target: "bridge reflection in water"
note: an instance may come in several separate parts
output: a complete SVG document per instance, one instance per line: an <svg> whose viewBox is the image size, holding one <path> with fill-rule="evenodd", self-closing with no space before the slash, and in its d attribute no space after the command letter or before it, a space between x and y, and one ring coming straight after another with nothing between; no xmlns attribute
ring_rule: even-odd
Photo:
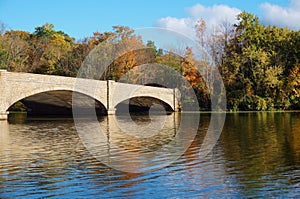
<svg viewBox="0 0 300 199"><path fill-rule="evenodd" d="M79 142L73 139L79 139L90 153L101 162L110 167L126 172L141 172L169 165L173 161L180 157L189 146L198 130L196 129L190 129L192 125L186 124L181 125L181 113L174 113L167 115L161 115L157 114L151 115L131 114L130 117L123 115L110 115L101 117L96 121L89 118L80 119L75 122L75 126L71 119L69 121L70 127L66 128L74 132L70 137L62 138L68 140L72 143ZM50 122L43 118L42 121L37 120L25 121L19 134L10 134L10 128L15 128L19 125L11 125L6 121L0 121L1 137L0 146L1 156L5 158L5 152L11 153L11 149L23 157L29 157L38 150L49 148L48 143L52 138L49 138L53 132L54 139L61 134L66 133L62 128L57 127L55 120ZM40 132L30 133L34 128L36 122L41 129L44 122L46 123L48 130L39 129ZM32 140L33 143L24 150L24 139ZM50 150L47 154L47 158L56 159L56 157L51 157L52 153ZM49 125L53 127L49 131ZM75 135L77 130L79 136ZM77 146L69 146L75 148ZM12 161L19 161L17 159Z"/></svg>
<svg viewBox="0 0 300 199"><path fill-rule="evenodd" d="M193 140L197 130L187 131L194 125L189 125L181 121L180 114L173 113L169 115L153 115L147 116L135 115L131 115L131 117L119 115L112 115L103 118L103 120L99 123L93 121L83 120L76 120L76 128L79 135L85 146L91 154L103 163L111 167L125 172L136 173L143 172L162 167L167 166L181 156L190 145ZM189 122L193 122L191 119Z"/></svg>

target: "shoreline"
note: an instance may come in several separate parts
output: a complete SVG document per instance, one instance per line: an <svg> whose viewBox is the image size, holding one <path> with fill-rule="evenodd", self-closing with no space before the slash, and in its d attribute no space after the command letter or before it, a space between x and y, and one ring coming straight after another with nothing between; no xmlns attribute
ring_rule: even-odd
<svg viewBox="0 0 300 199"><path fill-rule="evenodd" d="M277 110L273 111L188 111L174 112L171 113L183 113L185 114L188 113L201 113L199 114L206 113L224 113L228 114L245 113L300 113L300 110ZM25 111L9 111L10 114L27 114L27 112Z"/></svg>

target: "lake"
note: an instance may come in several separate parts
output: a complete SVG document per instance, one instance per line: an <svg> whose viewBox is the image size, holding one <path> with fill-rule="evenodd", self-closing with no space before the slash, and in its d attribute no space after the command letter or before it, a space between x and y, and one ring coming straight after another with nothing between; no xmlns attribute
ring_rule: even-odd
<svg viewBox="0 0 300 199"><path fill-rule="evenodd" d="M11 115L9 121L0 121L0 198L24 198L28 197L39 198L115 198L119 197L132 198L189 198L210 197L221 198L249 198L274 197L295 198L300 197L300 113L294 112L256 112L251 113L227 113L223 130L211 152L205 157L199 155L201 147L205 141L210 121L210 113L201 114L195 113L188 114L191 120L200 116L200 122L197 128L187 125L183 126L180 120L181 114L174 113L167 116L155 115L150 117L146 115L134 115L129 118L122 116L107 116L98 118L98 122L85 120L75 126L73 118L27 118L19 114ZM92 132L96 128L100 128L102 133ZM180 134L179 129L185 133Z"/></svg>

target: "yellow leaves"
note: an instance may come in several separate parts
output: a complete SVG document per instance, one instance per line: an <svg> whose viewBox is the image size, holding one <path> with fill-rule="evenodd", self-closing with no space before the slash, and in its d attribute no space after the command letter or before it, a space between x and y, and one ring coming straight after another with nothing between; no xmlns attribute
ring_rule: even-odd
<svg viewBox="0 0 300 199"><path fill-rule="evenodd" d="M57 44L65 44L66 42L64 38L61 34L53 34L52 37L52 41Z"/></svg>
<svg viewBox="0 0 300 199"><path fill-rule="evenodd" d="M294 86L296 85L300 85L300 74L299 67L297 64L296 66L292 68L289 75L289 79L288 81L290 85Z"/></svg>
<svg viewBox="0 0 300 199"><path fill-rule="evenodd" d="M292 89L292 90L295 97L300 97L300 90L295 88Z"/></svg>
<svg viewBox="0 0 300 199"><path fill-rule="evenodd" d="M7 31L4 36L7 37L15 38L17 37L23 39L29 39L30 37L30 33L28 32L16 30L10 30L12 31Z"/></svg>
<svg viewBox="0 0 300 199"><path fill-rule="evenodd" d="M265 78L264 82L265 81L267 86L271 88L275 88L280 82L278 78L283 72L283 68L280 66L277 66L273 67L268 67L265 72Z"/></svg>
<svg viewBox="0 0 300 199"><path fill-rule="evenodd" d="M287 84L287 88L292 91L293 95L296 97L300 97L300 74L299 65L297 65L291 69L290 72L290 73L288 77Z"/></svg>

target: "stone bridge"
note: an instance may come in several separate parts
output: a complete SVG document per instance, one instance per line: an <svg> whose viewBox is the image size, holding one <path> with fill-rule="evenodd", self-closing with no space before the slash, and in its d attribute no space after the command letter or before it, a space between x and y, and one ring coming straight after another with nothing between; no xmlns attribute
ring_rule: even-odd
<svg viewBox="0 0 300 199"><path fill-rule="evenodd" d="M0 119L6 120L9 113L9 108L17 102L20 101L33 113L45 114L50 113L63 113L70 112L75 106L84 110L90 108L91 104L90 101L93 100L93 108L99 109L104 114L115 114L116 110L122 109L121 104L129 103L132 106L149 108L156 104L160 105L168 111L179 111L179 98L180 94L178 89L163 88L131 84L121 83L110 80L106 81L57 76L26 73L7 72L6 70L0 70ZM77 101L74 103L74 98Z"/></svg>

